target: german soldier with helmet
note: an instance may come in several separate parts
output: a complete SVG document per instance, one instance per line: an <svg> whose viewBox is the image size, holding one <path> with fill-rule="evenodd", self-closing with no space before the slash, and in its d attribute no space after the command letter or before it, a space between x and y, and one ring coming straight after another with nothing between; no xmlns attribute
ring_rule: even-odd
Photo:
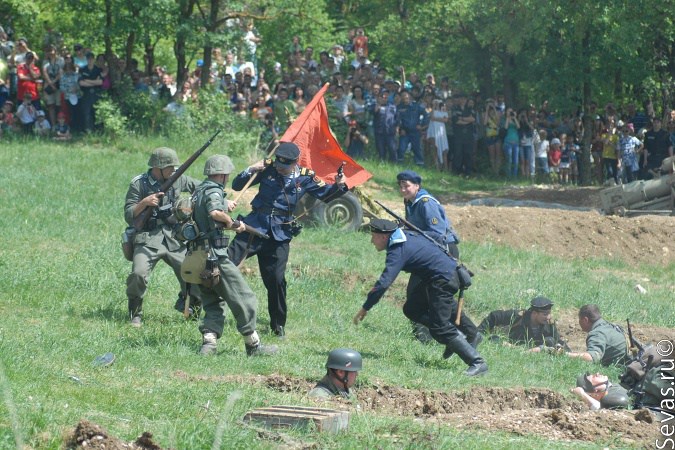
<svg viewBox="0 0 675 450"><path fill-rule="evenodd" d="M349 398L354 395L350 389L355 383L359 371L362 371L362 358L359 352L348 348L339 348L331 351L328 356L326 364L327 373L308 394L310 397L326 399L335 396L340 396L344 398Z"/></svg>
<svg viewBox="0 0 675 450"><path fill-rule="evenodd" d="M207 258L213 265L208 271L208 276L200 272L197 280L188 280L201 284L204 315L200 328L203 339L199 354L206 355L217 353L217 339L222 336L224 326L225 304L230 308L236 321L238 330L244 338L246 353L250 356L264 355L276 353L277 347L263 345L256 331L256 320L257 298L239 270L228 258L227 253L228 238L223 234L223 227L241 233L246 229L244 224L231 218L228 213L228 203L225 198L224 186L234 168L230 158L224 155L213 155L206 161L204 171L207 178L197 189L193 197L193 217L198 233L197 238L189 242L191 253L199 248L205 249L203 263L206 270Z"/></svg>
<svg viewBox="0 0 675 450"><path fill-rule="evenodd" d="M131 180L126 196L124 210L125 220L131 227L135 218L147 208L152 208L153 212L142 229L138 231L133 239L132 271L127 278L127 287L128 309L132 326L140 328L143 314L143 298L146 292L149 278L158 261L162 260L172 268L180 284L181 289L175 308L182 312L186 293L186 285L180 275L180 268L185 256L186 248L184 244L175 238L173 229L176 222L172 214L173 206L182 192L193 193L198 183L194 178L183 175L165 192L160 192L160 187L175 171L180 164L175 150L165 147L153 149L148 164L149 170ZM199 304L201 298L197 288L193 293L195 306Z"/></svg>

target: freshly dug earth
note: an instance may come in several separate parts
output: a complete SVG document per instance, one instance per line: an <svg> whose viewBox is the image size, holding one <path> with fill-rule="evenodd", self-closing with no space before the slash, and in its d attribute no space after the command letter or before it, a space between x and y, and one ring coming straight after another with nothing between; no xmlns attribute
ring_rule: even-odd
<svg viewBox="0 0 675 450"><path fill-rule="evenodd" d="M68 437L65 446L66 449L71 450L93 449L98 450L162 450L161 447L153 442L151 433L145 431L135 442L127 443L111 435L101 427L84 419L82 419Z"/></svg>
<svg viewBox="0 0 675 450"><path fill-rule="evenodd" d="M557 392L541 388L502 388L476 387L464 392L443 392L409 389L383 385L359 385L357 404L340 398L317 402L319 406L346 410L377 413L392 416L403 416L450 426L457 429L475 429L510 432L520 435L533 435L554 440L601 442L644 447L651 445L659 434L657 421L648 410L628 411L617 411L603 410L596 412L588 411L580 401ZM175 377L188 379L192 382L219 382L254 383L276 391L303 394L309 391L314 385L313 381L281 375L245 377L234 375L211 377L189 375L183 372L176 372Z"/></svg>

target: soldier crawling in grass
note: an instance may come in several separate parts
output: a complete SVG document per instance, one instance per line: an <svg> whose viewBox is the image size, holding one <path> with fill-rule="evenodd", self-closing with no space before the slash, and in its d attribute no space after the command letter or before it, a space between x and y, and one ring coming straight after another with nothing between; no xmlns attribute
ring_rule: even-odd
<svg viewBox="0 0 675 450"><path fill-rule="evenodd" d="M149 171L133 178L126 194L124 212L126 222L132 227L135 218L147 208L153 208L152 214L145 224L143 229L136 232L133 243L132 270L127 279L128 309L132 327L140 327L142 323L143 309L143 299L146 292L149 278L158 261L162 260L173 269L181 288L175 307L178 311L183 311L187 286L180 276L180 268L185 256L186 248L184 244L175 238L173 229L176 222L172 214L174 204L182 192L193 193L198 183L194 178L183 175L165 192L160 192L160 187L175 171L180 164L176 153L172 148L161 147L154 149L148 161ZM200 303L200 293L196 287L191 293L195 309Z"/></svg>

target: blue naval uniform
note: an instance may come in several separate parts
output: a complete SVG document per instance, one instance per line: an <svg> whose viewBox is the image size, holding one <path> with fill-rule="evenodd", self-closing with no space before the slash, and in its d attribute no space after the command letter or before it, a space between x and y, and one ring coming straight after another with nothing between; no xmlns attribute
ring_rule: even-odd
<svg viewBox="0 0 675 450"><path fill-rule="evenodd" d="M460 325L456 328L457 303L453 296L459 290L459 283L456 272L457 262L445 254L437 245L415 232L398 229L389 237L385 267L379 279L369 293L363 307L367 312L379 301L401 271L408 272L422 280L412 292L408 291L406 302L402 308L406 317L429 328L432 337L441 344L448 344L459 336L458 327L466 337L467 341L472 342L478 333L475 324L462 312Z"/></svg>
<svg viewBox="0 0 675 450"><path fill-rule="evenodd" d="M427 126L429 119L428 114L424 108L416 102L412 102L408 105L400 103L397 108L397 125L399 129L405 131L405 135L399 136L398 161L402 162L404 158L405 152L409 143L413 152L415 163L420 166L424 165L424 159L421 150L420 143L421 133L416 126Z"/></svg>
<svg viewBox="0 0 675 450"><path fill-rule="evenodd" d="M424 189L419 189L415 199L411 201L404 201L407 220L433 238L441 244L448 245L453 256L458 257L459 253L456 244L460 243L456 232L452 226L450 220L446 218L444 209L438 200L436 199Z"/></svg>
<svg viewBox="0 0 675 450"><path fill-rule="evenodd" d="M293 236L291 226L295 218L292 213L305 192L322 201L330 201L348 192L347 186L340 187L334 184L327 184L317 178L312 170L298 166L290 176L285 177L278 173L271 161L267 161L265 169L255 178L252 185L259 184L259 191L251 203L252 211L243 219L244 223L271 237L267 240L255 237L246 232L238 234L228 247L228 256L235 265L239 265L242 259L257 255L261 276L268 293L268 307L270 318L270 325L273 331L285 326L287 316L285 271L289 253L289 244ZM236 191L241 191L253 174L246 170L238 174L232 182L232 188Z"/></svg>

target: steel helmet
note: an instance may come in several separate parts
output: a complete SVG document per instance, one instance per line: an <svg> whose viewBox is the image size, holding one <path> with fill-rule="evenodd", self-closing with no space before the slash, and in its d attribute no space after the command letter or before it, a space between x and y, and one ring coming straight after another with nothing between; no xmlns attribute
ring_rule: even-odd
<svg viewBox="0 0 675 450"><path fill-rule="evenodd" d="M149 167L163 169L167 167L176 167L180 165L176 152L172 149L167 147L160 147L153 150L149 159L148 164Z"/></svg>
<svg viewBox="0 0 675 450"><path fill-rule="evenodd" d="M333 350L329 353L326 365L326 369L335 369L353 372L359 372L362 368L362 358L359 352L348 348L339 348Z"/></svg>
<svg viewBox="0 0 675 450"><path fill-rule="evenodd" d="M231 160L228 156L222 155L213 155L207 159L204 168L204 175L230 174L234 170L234 166Z"/></svg>

